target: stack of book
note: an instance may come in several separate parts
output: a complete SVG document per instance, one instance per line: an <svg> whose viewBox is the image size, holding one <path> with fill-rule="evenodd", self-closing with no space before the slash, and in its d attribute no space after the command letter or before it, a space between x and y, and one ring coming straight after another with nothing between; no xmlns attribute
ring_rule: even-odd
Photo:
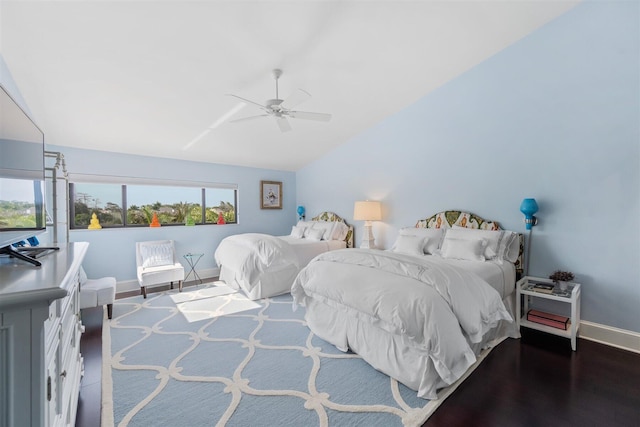
<svg viewBox="0 0 640 427"><path fill-rule="evenodd" d="M527 314L527 320L533 322L545 325L564 330L568 330L570 326L570 318L564 316L543 312L538 310L530 309Z"/></svg>
<svg viewBox="0 0 640 427"><path fill-rule="evenodd" d="M554 291L555 286L554 284L544 283L532 283L534 284L530 285L529 290L548 294L552 294Z"/></svg>

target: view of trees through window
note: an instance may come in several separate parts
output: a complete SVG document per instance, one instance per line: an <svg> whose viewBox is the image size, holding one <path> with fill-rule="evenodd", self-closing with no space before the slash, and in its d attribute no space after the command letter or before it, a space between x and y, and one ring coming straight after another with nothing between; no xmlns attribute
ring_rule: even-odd
<svg viewBox="0 0 640 427"><path fill-rule="evenodd" d="M88 228L94 212L102 227L149 226L155 213L161 225L213 224L226 223L236 223L237 190L223 188L171 187L156 185L132 185L81 183L69 183L70 193L71 228ZM223 221L219 220L222 215Z"/></svg>

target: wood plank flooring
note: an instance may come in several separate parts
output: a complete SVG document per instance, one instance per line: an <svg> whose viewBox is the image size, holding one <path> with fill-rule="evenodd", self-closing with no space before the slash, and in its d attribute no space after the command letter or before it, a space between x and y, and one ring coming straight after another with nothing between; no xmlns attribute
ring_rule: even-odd
<svg viewBox="0 0 640 427"><path fill-rule="evenodd" d="M507 339L491 352L481 365L469 377L440 407L425 424L426 427L454 426L640 426L640 355L589 341L579 339L577 352L571 352L569 340L534 331L525 330L521 340ZM102 307L82 310L82 321L86 328L81 340L81 350L85 363L85 374L82 381L76 427L95 427L100 425Z"/></svg>

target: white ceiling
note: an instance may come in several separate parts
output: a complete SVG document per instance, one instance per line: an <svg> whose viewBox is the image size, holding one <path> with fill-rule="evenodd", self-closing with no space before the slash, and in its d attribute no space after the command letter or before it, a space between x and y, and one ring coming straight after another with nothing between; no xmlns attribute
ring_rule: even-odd
<svg viewBox="0 0 640 427"><path fill-rule="evenodd" d="M295 171L383 119L405 107L576 5L569 1L283 1L17 1L0 1L0 51L48 144L199 161ZM232 93L261 103L276 96L271 70L276 67L284 71L279 84L281 99L301 88L312 94L312 98L295 109L333 114L330 123L291 119L292 132L281 133L272 118L236 123L224 123L210 131L206 130L239 102L226 94ZM247 104L233 119L261 113L256 107Z"/></svg>

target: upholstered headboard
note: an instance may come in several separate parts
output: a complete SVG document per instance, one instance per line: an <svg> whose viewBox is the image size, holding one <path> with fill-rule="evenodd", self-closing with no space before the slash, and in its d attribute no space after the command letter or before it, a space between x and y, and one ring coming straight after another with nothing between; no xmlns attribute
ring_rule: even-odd
<svg viewBox="0 0 640 427"><path fill-rule="evenodd" d="M416 228L451 228L455 225L461 227L488 230L502 230L498 222L494 221L488 221L474 214L462 211L454 211L452 210L439 212L428 218L420 220L416 223ZM519 244L519 254L515 264L517 277L522 277L523 269L524 235L518 232Z"/></svg>
<svg viewBox="0 0 640 427"><path fill-rule="evenodd" d="M336 214L332 212L321 212L320 214L312 218L312 222L313 221L340 222L345 224L349 229L348 233L344 240L348 248L354 248L354 231L353 226L349 225L346 221Z"/></svg>

